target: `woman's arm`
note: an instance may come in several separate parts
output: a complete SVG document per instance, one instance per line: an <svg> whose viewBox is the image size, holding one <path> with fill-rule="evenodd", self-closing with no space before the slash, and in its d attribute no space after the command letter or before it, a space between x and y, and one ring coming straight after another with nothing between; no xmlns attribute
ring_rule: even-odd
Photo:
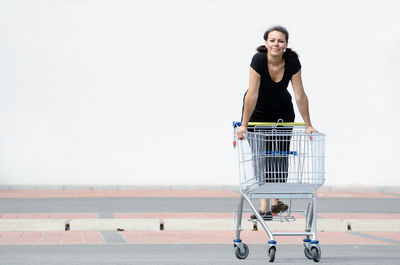
<svg viewBox="0 0 400 265"><path fill-rule="evenodd" d="M243 134L247 131L247 129L248 123L257 103L260 81L261 77L260 76L254 69L250 67L249 82L249 86L244 102L244 107L242 120L242 124L238 131L238 138L241 140L245 139Z"/></svg>
<svg viewBox="0 0 400 265"><path fill-rule="evenodd" d="M303 87L301 75L301 68L297 73L293 75L291 79L292 85L295 95L295 99L299 110L306 125L308 134L309 133L316 132L318 131L312 127L311 121L309 112L308 99Z"/></svg>

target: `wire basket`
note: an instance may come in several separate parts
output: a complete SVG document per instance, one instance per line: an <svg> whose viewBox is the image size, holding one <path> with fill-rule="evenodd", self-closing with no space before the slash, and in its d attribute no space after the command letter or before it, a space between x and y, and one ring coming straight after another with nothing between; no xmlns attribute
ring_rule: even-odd
<svg viewBox="0 0 400 265"><path fill-rule="evenodd" d="M312 193L325 183L325 134L321 133L316 133L308 134L304 126L292 126L272 125L270 126L257 126L249 129L245 140L237 140L238 146L240 184L241 192L252 193ZM237 139L237 131L238 127L235 127L235 134Z"/></svg>

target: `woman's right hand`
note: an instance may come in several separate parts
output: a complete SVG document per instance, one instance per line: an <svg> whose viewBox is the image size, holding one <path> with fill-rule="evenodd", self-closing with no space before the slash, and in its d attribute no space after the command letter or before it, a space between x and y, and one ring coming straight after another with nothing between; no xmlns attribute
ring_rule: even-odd
<svg viewBox="0 0 400 265"><path fill-rule="evenodd" d="M243 125L241 126L240 126L237 132L238 136L239 141L240 140L244 140L246 138L247 132L247 127Z"/></svg>

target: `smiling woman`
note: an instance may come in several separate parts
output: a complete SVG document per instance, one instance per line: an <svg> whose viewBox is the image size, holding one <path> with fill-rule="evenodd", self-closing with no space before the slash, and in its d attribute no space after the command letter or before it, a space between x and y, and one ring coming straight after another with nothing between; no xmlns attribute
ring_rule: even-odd
<svg viewBox="0 0 400 265"><path fill-rule="evenodd" d="M291 96L287 89L289 83L291 80L298 108L306 125L308 133L316 132L311 123L308 105L308 99L304 91L301 75L301 65L297 53L288 48L289 33L283 26L276 26L267 30L264 34L265 45L259 46L256 53L253 57L250 66L250 76L249 87L244 96L242 111L242 124L238 131L238 139L243 140L247 130L248 122L276 122L279 120L286 122L294 122L295 115ZM271 219L272 215L288 209L287 205L277 199L272 200L271 210L267 212L268 207L267 200L262 199L259 211L260 215L269 215L266 217ZM277 148L281 151L289 151L290 139L286 139ZM280 182L286 182L285 176L279 176ZM271 176L266 176L266 181L270 183ZM266 161L267 165L274 167L274 165L269 165L274 161ZM287 164L284 160L281 164ZM256 219L255 214L251 218Z"/></svg>

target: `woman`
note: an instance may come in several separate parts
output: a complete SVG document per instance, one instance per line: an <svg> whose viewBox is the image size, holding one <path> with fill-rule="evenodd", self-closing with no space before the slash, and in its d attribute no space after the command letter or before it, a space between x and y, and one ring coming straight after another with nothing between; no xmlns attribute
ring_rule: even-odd
<svg viewBox="0 0 400 265"><path fill-rule="evenodd" d="M318 132L312 126L309 113L308 100L303 87L301 75L301 66L297 54L287 47L289 36L288 32L283 26L276 26L267 30L264 35L265 44L257 48L257 53L253 57L250 66L250 73L249 88L245 94L242 112L242 124L238 131L238 138L242 141L247 130L248 122L277 122L280 118L285 122L294 122L295 116L291 96L287 90L289 82L291 80L296 102L306 126L307 133ZM271 219L272 215L288 209L287 205L277 199L272 199L271 204L271 211L267 213L268 203L266 199L262 199L259 211L260 215L265 219ZM255 220L255 214L250 217Z"/></svg>

